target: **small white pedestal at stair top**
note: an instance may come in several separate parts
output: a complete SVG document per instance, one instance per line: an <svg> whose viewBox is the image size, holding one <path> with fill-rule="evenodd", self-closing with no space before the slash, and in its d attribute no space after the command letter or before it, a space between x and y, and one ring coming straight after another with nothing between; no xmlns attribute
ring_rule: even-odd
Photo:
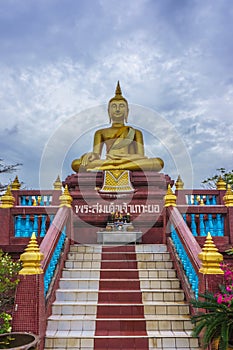
<svg viewBox="0 0 233 350"><path fill-rule="evenodd" d="M123 231L115 230L113 231L98 231L97 234L97 243L103 244L119 244L117 245L127 244L132 242L136 244L141 242L142 232L140 231L133 231L131 232L127 231Z"/></svg>

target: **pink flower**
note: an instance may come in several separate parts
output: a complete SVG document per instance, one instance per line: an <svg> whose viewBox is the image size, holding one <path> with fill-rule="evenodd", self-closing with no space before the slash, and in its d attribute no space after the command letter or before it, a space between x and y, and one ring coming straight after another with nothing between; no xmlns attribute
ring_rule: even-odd
<svg viewBox="0 0 233 350"><path fill-rule="evenodd" d="M220 293L217 297L217 303L221 304L223 299L222 295Z"/></svg>

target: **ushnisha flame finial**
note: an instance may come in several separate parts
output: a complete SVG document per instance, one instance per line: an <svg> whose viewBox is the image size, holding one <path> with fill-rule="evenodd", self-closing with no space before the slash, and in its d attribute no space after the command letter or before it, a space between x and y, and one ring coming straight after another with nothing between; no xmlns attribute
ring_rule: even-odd
<svg viewBox="0 0 233 350"><path fill-rule="evenodd" d="M128 106L128 104L127 100L123 97L122 92L120 85L120 84L119 80L118 80L115 92L115 96L110 99L109 104L113 101L116 100L124 100L127 104Z"/></svg>
<svg viewBox="0 0 233 350"><path fill-rule="evenodd" d="M118 80L115 92L115 97L118 98L122 98L122 93L120 85L119 80Z"/></svg>

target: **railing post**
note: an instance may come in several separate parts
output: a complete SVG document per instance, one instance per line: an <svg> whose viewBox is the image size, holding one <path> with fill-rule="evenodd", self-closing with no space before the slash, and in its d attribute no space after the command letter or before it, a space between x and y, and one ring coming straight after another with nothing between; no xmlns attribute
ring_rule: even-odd
<svg viewBox="0 0 233 350"><path fill-rule="evenodd" d="M0 208L0 235L1 239L0 243L2 246L9 245L10 243L10 229L11 213L11 209L9 208L5 208L7 209Z"/></svg>
<svg viewBox="0 0 233 350"><path fill-rule="evenodd" d="M60 201L59 200L60 195L61 197L62 191L62 183L59 176L58 176L54 183L53 184L54 187L52 195L52 203L50 204L55 205L59 205Z"/></svg>
<svg viewBox="0 0 233 350"><path fill-rule="evenodd" d="M14 180L11 184L11 190L13 195L15 199L15 205L19 205L19 192L21 185L21 184L18 179L18 176L16 176Z"/></svg>
<svg viewBox="0 0 233 350"><path fill-rule="evenodd" d="M210 291L214 293L218 290L218 285L223 281L223 277L224 271L220 268L220 264L223 260L223 256L219 253L217 248L212 239L210 233L207 234L206 240L201 253L198 254L199 259L201 260L202 264L201 268L199 270L199 293L202 294L206 292L206 291Z"/></svg>
<svg viewBox="0 0 233 350"><path fill-rule="evenodd" d="M163 244L166 244L167 242L167 238L170 233L168 226L170 226L168 214L167 210L165 210L166 208L171 207L176 207L176 201L177 197L176 196L173 192L170 185L169 183L166 194L164 197L164 208L163 213L164 211L163 220Z"/></svg>
<svg viewBox="0 0 233 350"><path fill-rule="evenodd" d="M184 183L181 178L180 175L179 175L175 183L176 191L175 189L175 194L177 197L177 204L180 205L185 205L186 203L184 188Z"/></svg>
<svg viewBox="0 0 233 350"><path fill-rule="evenodd" d="M227 190L223 198L224 203L228 210L227 213L227 217L228 221L227 226L227 230L229 233L229 242L232 246L233 244L233 192L230 185L228 185Z"/></svg>
<svg viewBox="0 0 233 350"><path fill-rule="evenodd" d="M228 223L229 239L229 243L230 243L232 247L233 245L233 207L228 207L228 214L227 212Z"/></svg>
<svg viewBox="0 0 233 350"><path fill-rule="evenodd" d="M20 259L23 263L23 267L19 273L19 279L20 281L17 287L14 308L13 314L12 329L13 332L30 332L39 336L40 340L39 350L43 350L44 346L44 339L46 327L45 299L44 294L44 275L40 265L43 258L43 254L41 254L37 243L35 234L33 234L29 243L23 254L21 254Z"/></svg>
<svg viewBox="0 0 233 350"><path fill-rule="evenodd" d="M1 198L0 211L0 229L1 245L9 245L10 243L10 232L11 212L11 208L14 206L15 200L10 189L9 185L5 193Z"/></svg>
<svg viewBox="0 0 233 350"><path fill-rule="evenodd" d="M223 198L225 194L226 188L226 183L222 178L220 175L216 184L217 189L219 192L219 203L217 204L224 205L224 200Z"/></svg>

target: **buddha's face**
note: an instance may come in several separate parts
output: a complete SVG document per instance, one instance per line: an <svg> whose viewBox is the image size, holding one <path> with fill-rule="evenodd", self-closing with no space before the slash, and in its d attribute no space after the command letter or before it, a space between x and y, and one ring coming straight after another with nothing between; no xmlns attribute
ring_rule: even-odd
<svg viewBox="0 0 233 350"><path fill-rule="evenodd" d="M126 102L122 99L123 100L112 100L109 105L109 116L111 121L114 122L123 122L125 119L127 122L128 110L128 106Z"/></svg>

